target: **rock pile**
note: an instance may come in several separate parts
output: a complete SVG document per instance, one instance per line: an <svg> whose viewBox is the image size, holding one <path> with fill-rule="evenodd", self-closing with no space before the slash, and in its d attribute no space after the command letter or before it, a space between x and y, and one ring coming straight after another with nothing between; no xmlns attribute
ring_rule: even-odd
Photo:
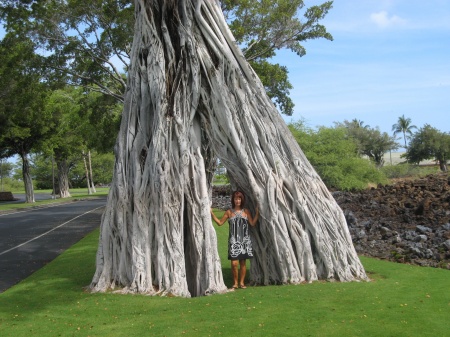
<svg viewBox="0 0 450 337"><path fill-rule="evenodd" d="M0 192L0 201L12 201L16 200L13 196L12 192Z"/></svg>
<svg viewBox="0 0 450 337"><path fill-rule="evenodd" d="M363 255L400 262L450 269L450 177L445 174L437 174L414 180L405 180L389 185L356 192L333 192L333 196L343 211L357 252ZM213 188L213 207L226 210L231 207L230 202L231 189L227 186Z"/></svg>
<svg viewBox="0 0 450 337"><path fill-rule="evenodd" d="M210 207L226 210L231 208L231 199L232 190L230 185L223 185L221 186L215 186L213 187L212 198L212 206Z"/></svg>
<svg viewBox="0 0 450 337"><path fill-rule="evenodd" d="M400 181L392 185L382 186L359 192L334 192L333 196L343 210L357 252L361 254L394 261L450 269L450 178L445 174L440 175L430 175L424 178L408 181Z"/></svg>

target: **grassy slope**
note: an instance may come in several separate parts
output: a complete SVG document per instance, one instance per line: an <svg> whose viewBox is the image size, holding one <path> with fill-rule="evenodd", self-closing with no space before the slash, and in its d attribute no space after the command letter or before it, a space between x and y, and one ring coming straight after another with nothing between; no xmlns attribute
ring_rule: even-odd
<svg viewBox="0 0 450 337"><path fill-rule="evenodd" d="M236 336L448 336L450 329L450 271L398 264L362 257L362 262L373 281L345 283L316 282L309 284L282 286L250 287L225 294L191 299L150 297L141 295L89 294L82 289L89 284L94 272L98 232L95 231L31 277L0 295L0 336L162 336ZM230 285L230 270L226 255L227 224L217 229L219 242L219 251L223 259L225 282Z"/></svg>

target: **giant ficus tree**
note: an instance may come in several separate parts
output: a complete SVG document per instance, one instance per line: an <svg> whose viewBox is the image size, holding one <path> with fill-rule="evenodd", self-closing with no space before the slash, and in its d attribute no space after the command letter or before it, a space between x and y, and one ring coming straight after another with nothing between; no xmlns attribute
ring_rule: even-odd
<svg viewBox="0 0 450 337"><path fill-rule="evenodd" d="M208 0L135 0L135 25L130 66L121 125L116 145L116 158L113 181L101 225L96 271L91 284L92 291L104 291L117 287L123 292L193 296L225 292L215 233L210 216L212 167L216 154L228 170L233 187L244 190L248 197L248 206L253 210L258 204L261 214L258 226L252 231L255 255L250 268L252 282L256 284L272 284L309 282L319 279L347 281L368 279L353 246L343 213L298 146L255 73L238 47L216 2Z"/></svg>

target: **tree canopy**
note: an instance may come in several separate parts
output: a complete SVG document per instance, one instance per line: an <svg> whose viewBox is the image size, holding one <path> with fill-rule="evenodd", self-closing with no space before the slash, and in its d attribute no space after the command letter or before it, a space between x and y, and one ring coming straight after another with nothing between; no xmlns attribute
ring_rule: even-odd
<svg viewBox="0 0 450 337"><path fill-rule="evenodd" d="M373 162L361 157L358 151L358 144L353 138L349 137L346 129L342 127L333 128L321 127L316 130L310 129L300 122L289 124L289 128L308 159L317 171L328 188L332 189L345 190L362 189L366 188L370 183L375 184L384 183L387 181L381 171L376 168Z"/></svg>
<svg viewBox="0 0 450 337"><path fill-rule="evenodd" d="M49 132L53 124L52 116L45 113L44 108L45 101L49 92L48 84L43 79L40 64L41 58L34 53L35 47L31 41L12 34L7 34L0 43L0 94L0 135L1 147L3 151L3 157L9 157L15 154L19 154L24 151L28 153L31 148L36 147L39 143Z"/></svg>
<svg viewBox="0 0 450 337"><path fill-rule="evenodd" d="M90 1L72 0L68 1L56 0L43 1L33 0L23 1L5 0L0 7L0 15L6 22L6 31L16 31L27 35L34 40L45 53L47 62L48 76L61 81L99 91L122 101L126 85L124 74L129 70L129 56L134 22L132 2L125 0L100 0ZM242 47L244 54L260 77L268 94L283 113L291 116L294 105L288 93L292 86L288 79L288 69L284 66L272 63L271 58L276 55L277 50L285 48L294 52L299 56L303 56L307 51L301 43L308 40L320 38L332 40L332 36L320 22L332 7L332 1L305 9L303 0L269 0L261 1L249 0L243 1L221 0L220 4L226 16L238 44ZM298 16L303 13L303 18Z"/></svg>
<svg viewBox="0 0 450 337"><path fill-rule="evenodd" d="M332 40L332 36L320 22L332 7L332 1L328 1L318 6L313 6L303 11L303 18L298 17L304 8L304 0L270 0L262 1L246 0L242 1L228 0L220 0L221 6L236 41L241 47L245 57L259 76L269 97L275 100L276 104L283 113L289 115L293 113L294 104L289 96L289 90L293 88L288 79L288 69L278 64L271 63L270 59L275 56L277 51L284 48L288 49L300 56L306 55L306 50L302 43L308 40L320 38Z"/></svg>
<svg viewBox="0 0 450 337"><path fill-rule="evenodd" d="M50 135L54 126L53 115L46 113L44 108L46 98L49 92L47 83L43 79L40 65L41 57L35 54L35 46L31 41L9 32L0 43L0 76L2 80L0 84L0 126L0 142L1 156L7 158L16 154L21 157L23 168L23 179L25 183L26 198L27 202L34 202L33 187L29 171L28 154L33 150L37 150Z"/></svg>
<svg viewBox="0 0 450 337"><path fill-rule="evenodd" d="M416 125L412 125L412 122L410 118L406 118L403 114L400 118L399 116L397 123L393 124L392 129L395 135L399 133L403 133L404 145L405 149L407 149L407 139L410 138L413 133L412 129L417 129Z"/></svg>
<svg viewBox="0 0 450 337"><path fill-rule="evenodd" d="M49 155L54 155L58 168L58 181L59 193L61 197L69 197L69 171L82 157L83 152L87 152L94 149L100 152L107 152L112 153L115 138L118 131L122 106L109 96L96 92L86 92L83 88L67 86L62 89L54 90L46 101L46 111L55 117L55 128L50 138L48 138L43 149Z"/></svg>
<svg viewBox="0 0 450 337"><path fill-rule="evenodd" d="M41 189L53 189L53 181L52 172L55 167L52 167L52 161L45 155L38 153L30 155L31 168L31 172L36 188ZM110 185L112 178L112 171L114 163L114 155L111 153L101 154L103 153L92 152L92 166L95 185ZM70 169L68 173L68 181L70 188L86 188L86 178L84 165L81 156L80 152L77 157L73 157L70 163Z"/></svg>
<svg viewBox="0 0 450 337"><path fill-rule="evenodd" d="M44 53L46 62L47 75L54 81L59 82L63 81L78 86L83 86L95 91L100 91L122 102L126 84L124 74L127 70L129 65L129 59L128 55L133 34L133 7L129 0L98 0L88 1L72 0L68 1L58 0L41 1L37 0L20 1L10 0L4 0L0 8L0 13L6 24L6 30L19 33L30 37Z"/></svg>
<svg viewBox="0 0 450 337"><path fill-rule="evenodd" d="M389 136L386 132L382 132L377 128L372 128L367 125L363 126L365 122L354 119L354 120L350 122L346 120L342 123L335 123L339 127L344 127L347 131L348 136L352 138L356 141L358 150L360 154L365 155L374 162L377 167L383 166L384 162L383 156L386 152L397 149L398 145L394 137Z"/></svg>
<svg viewBox="0 0 450 337"><path fill-rule="evenodd" d="M448 133L442 132L428 124L426 124L416 132L412 136L410 143L405 156L408 162L417 164L421 161L430 159L434 159L439 162L440 168L443 171L447 171L447 162L450 158L450 134Z"/></svg>

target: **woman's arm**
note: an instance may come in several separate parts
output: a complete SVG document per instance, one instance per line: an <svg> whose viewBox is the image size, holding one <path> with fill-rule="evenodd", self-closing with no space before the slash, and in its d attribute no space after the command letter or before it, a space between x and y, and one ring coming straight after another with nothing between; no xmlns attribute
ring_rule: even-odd
<svg viewBox="0 0 450 337"><path fill-rule="evenodd" d="M249 222L251 226L255 226L257 221L258 221L259 215L259 209L257 206L256 209L255 217L253 218L249 210L247 208L245 211Z"/></svg>
<svg viewBox="0 0 450 337"><path fill-rule="evenodd" d="M229 217L229 211L228 209L220 220L219 220L215 214L214 214L212 209L211 208L210 212L214 221L220 226L222 226Z"/></svg>

